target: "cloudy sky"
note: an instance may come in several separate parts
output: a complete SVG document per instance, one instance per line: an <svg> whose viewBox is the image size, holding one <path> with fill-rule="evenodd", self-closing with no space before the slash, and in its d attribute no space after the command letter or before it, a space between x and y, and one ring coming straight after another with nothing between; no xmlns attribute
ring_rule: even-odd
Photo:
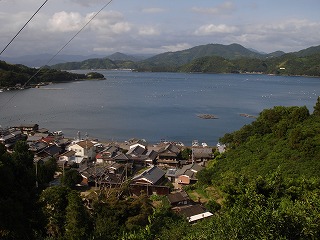
<svg viewBox="0 0 320 240"><path fill-rule="evenodd" d="M238 43L246 47L269 53L278 50L282 50L286 52L297 51L312 46L320 45L320 0L174 0L114 0L83 29L60 54L68 54L88 55L92 54L107 55L117 52L130 54L155 53L183 50L194 46L212 43L227 44ZM72 38L109 0L49 0L46 4L2 55L8 57L47 53L54 54ZM11 39L21 28L42 4L45 0L0 0L0 51L6 46Z"/></svg>

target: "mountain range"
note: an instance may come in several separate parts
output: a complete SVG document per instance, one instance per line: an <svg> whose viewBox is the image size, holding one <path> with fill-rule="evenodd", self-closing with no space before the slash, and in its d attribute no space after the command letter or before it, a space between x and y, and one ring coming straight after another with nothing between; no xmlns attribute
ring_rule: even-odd
<svg viewBox="0 0 320 240"><path fill-rule="evenodd" d="M93 69L134 69L137 71L169 71L174 72L178 71L185 72L229 73L256 72L270 74L301 75L320 76L320 69L319 62L320 56L320 46L311 47L297 52L287 53L280 51L267 54L245 48L241 45L237 44L224 45L220 44L206 44L180 51L172 52L167 52L153 56L143 60L121 53L117 53L104 58L93 58L78 62L70 62L53 65L51 68L62 70Z"/></svg>
<svg viewBox="0 0 320 240"><path fill-rule="evenodd" d="M61 70L94 69L134 69L138 71L172 71L195 72L227 73L230 72L253 72L270 73L294 75L299 74L305 75L320 76L317 53L320 54L320 46L314 46L296 52L286 53L282 51L278 51L266 54L253 49L246 48L239 44L234 43L229 45L217 44L206 44L175 52L167 52L151 56L135 55L129 55L118 52L108 56L104 56L94 55L85 57L80 55L63 55L59 56L51 62L50 68ZM19 58L20 64L28 62L27 66L33 65L42 66L47 63L44 59L50 59L51 55L45 54L36 56L27 56ZM56 64L59 60L61 62Z"/></svg>

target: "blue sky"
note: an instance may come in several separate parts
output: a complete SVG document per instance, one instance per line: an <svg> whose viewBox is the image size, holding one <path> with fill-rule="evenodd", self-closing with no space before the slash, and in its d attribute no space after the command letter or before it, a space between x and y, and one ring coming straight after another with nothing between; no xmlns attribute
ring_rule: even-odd
<svg viewBox="0 0 320 240"><path fill-rule="evenodd" d="M269 53L274 51L281 50L286 52L297 51L312 46L320 45L320 0L229 0L225 1L203 0L113 0L60 54L69 54L88 55L92 54L107 55L117 52L132 54L153 54L186 49L194 46L212 43L227 44L238 43L246 47ZM47 53L55 54L61 47L71 39L74 35L108 0L49 0L39 13L29 24L3 54L8 57ZM45 0L0 0L0 49L2 49Z"/></svg>

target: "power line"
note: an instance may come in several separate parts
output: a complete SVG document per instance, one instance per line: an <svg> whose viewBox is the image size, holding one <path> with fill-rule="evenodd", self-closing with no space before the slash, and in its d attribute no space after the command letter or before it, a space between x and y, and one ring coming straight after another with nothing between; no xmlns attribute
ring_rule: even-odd
<svg viewBox="0 0 320 240"><path fill-rule="evenodd" d="M25 87L34 77L38 75L41 70L47 65L71 42L76 36L80 34L80 33L86 26L90 24L93 19L110 4L113 0L109 0L98 12L93 15L91 19L89 19L83 27L69 40L66 44L62 46L58 52L46 62L44 66L40 67L37 72L33 75L24 83L23 87ZM18 93L17 91L11 98L1 106L0 105L0 109L9 103ZM46 0L44 4L43 5L48 1L49 0Z"/></svg>
<svg viewBox="0 0 320 240"><path fill-rule="evenodd" d="M5 47L1 52L0 55L5 51L14 40L20 33L28 24L33 18L40 10L48 1L49 0L45 0L45 1L37 10L24 25L11 40Z"/></svg>
<svg viewBox="0 0 320 240"><path fill-rule="evenodd" d="M45 64L45 65L39 68L37 72L27 80L23 86L24 87L41 71L44 67L45 66L49 64L62 50L69 45L69 44L76 36L80 34L85 27L90 24L93 19L102 11L114 0L111 0L105 4L101 9L92 16L81 29L77 32L76 33L69 41L58 50L56 54L51 57Z"/></svg>

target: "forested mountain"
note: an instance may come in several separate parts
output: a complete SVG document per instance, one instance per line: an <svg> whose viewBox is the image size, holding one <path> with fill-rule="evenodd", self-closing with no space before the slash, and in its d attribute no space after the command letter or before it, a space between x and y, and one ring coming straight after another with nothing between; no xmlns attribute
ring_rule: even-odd
<svg viewBox="0 0 320 240"><path fill-rule="evenodd" d="M212 56L210 57L205 57L197 59L188 64L187 64L178 69L183 72L191 72L214 73L260 73L267 74L290 75L320 76L320 53L316 54L310 55L303 57L299 57L294 54L285 54L279 57L275 57L266 59L259 59L245 58L230 60L224 58Z"/></svg>
<svg viewBox="0 0 320 240"><path fill-rule="evenodd" d="M53 54L50 54L46 53L44 54L32 55L28 55L16 57L6 57L0 56L0 60L2 60L12 64L21 64L30 67L40 67L46 64L53 56ZM62 54L57 56L48 63L48 65L52 65L60 63L72 62L77 61L83 61L87 59L96 58L100 58L103 56L95 55L84 56L80 55L72 55Z"/></svg>
<svg viewBox="0 0 320 240"><path fill-rule="evenodd" d="M140 59L137 58L133 56L128 55L118 52L115 53L111 55L107 56L107 58L113 61L129 61L136 62L140 60Z"/></svg>
<svg viewBox="0 0 320 240"><path fill-rule="evenodd" d="M81 62L72 62L57 64L51 67L51 68L55 69L64 70L70 70L89 69L120 69L118 68L132 69L137 68L137 66L133 61L127 60L117 60L113 61L108 58L94 58L96 59L91 59L85 60Z"/></svg>
<svg viewBox="0 0 320 240"><path fill-rule="evenodd" d="M93 75L87 74L77 74L68 72L45 68L39 69L31 68L21 65L7 64L6 62L0 61L0 89L5 88L22 87L27 87L31 85L35 85L40 83L57 82L64 82L73 81L81 79L91 79ZM99 78L103 78L104 76L99 74L94 76L99 76Z"/></svg>
<svg viewBox="0 0 320 240"><path fill-rule="evenodd" d="M117 53L109 57L115 60L107 58L95 59L90 59L80 62L73 62L55 65L51 68L69 70L82 69L135 69L136 71L173 72L181 71L186 72L221 73L240 73L255 72L267 74L294 75L320 76L319 69L319 62L320 46L311 47L300 51L286 54L281 51L265 54L250 50L238 44L225 45L219 44L207 44L176 52L168 52L157 55L141 61L137 61L129 56L121 53Z"/></svg>
<svg viewBox="0 0 320 240"><path fill-rule="evenodd" d="M219 56L228 59L232 59L248 57L253 58L263 58L263 55L256 52L251 51L244 47L238 44L225 45L219 44L206 44L208 45L203 45L180 51L174 52L169 52L157 55L146 60L143 62L153 65L159 65L180 66L190 62L198 58L209 56Z"/></svg>
<svg viewBox="0 0 320 240"><path fill-rule="evenodd" d="M320 45L318 46L313 46L306 49L301 50L297 52L292 53L300 57L308 56L313 55L319 53L320 53Z"/></svg>
<svg viewBox="0 0 320 240"><path fill-rule="evenodd" d="M171 52L160 54L142 61L133 61L135 58L119 53L117 53L112 56L115 60L111 60L108 58L96 58L85 60L81 62L71 62L58 64L51 67L44 68L32 79L31 84L42 82L70 81L81 78L86 78L86 76L53 70L100 69L133 69L137 71L145 71L190 72L213 73L256 73L286 75L295 75L320 76L320 46L311 47L297 52L285 54L280 51L264 55L249 50L238 44L225 45L217 44L209 44L200 46L177 52ZM0 87L12 87L18 84L22 85L38 70L21 65L13 65L0 61Z"/></svg>

